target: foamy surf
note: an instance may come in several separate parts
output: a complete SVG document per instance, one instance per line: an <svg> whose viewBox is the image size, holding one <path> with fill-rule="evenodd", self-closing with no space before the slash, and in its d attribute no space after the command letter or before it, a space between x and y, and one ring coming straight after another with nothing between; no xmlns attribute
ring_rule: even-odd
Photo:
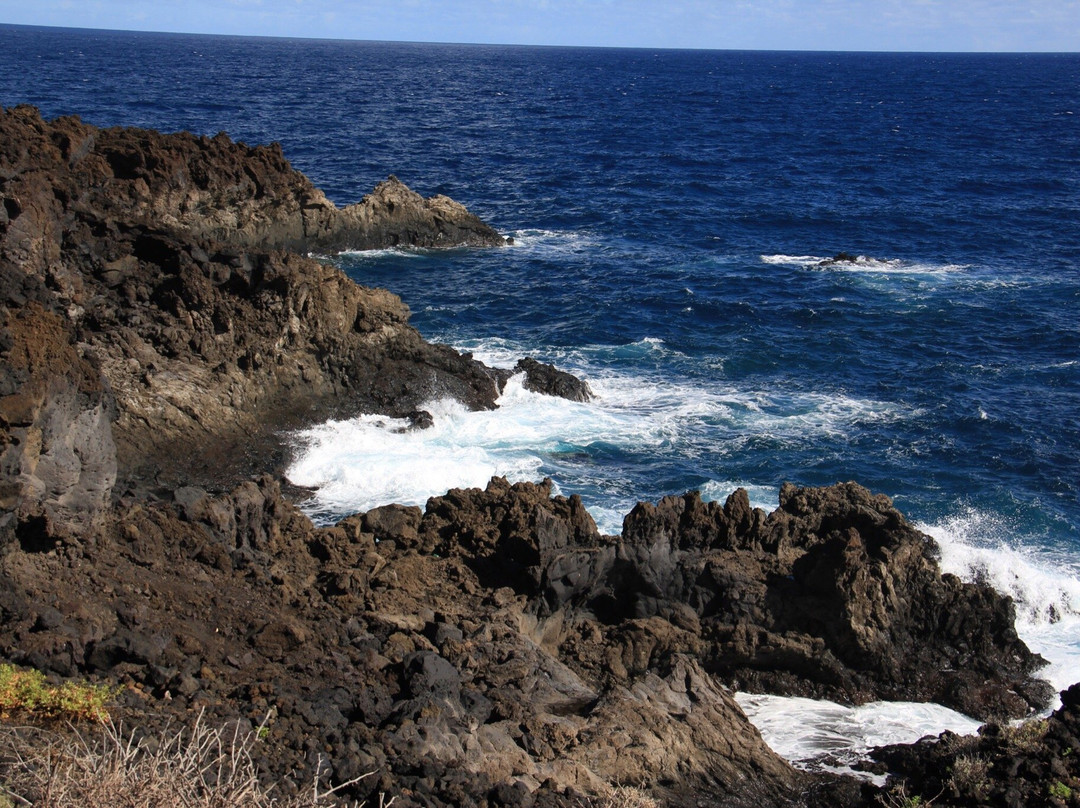
<svg viewBox="0 0 1080 808"><path fill-rule="evenodd" d="M805 255L772 254L760 256L760 260L765 264L794 266L806 268L843 272L859 272L873 274L926 275L948 274L968 269L967 265L953 264L937 264L905 261L901 259L882 259L861 255L838 260L834 257Z"/></svg>
<svg viewBox="0 0 1080 808"><path fill-rule="evenodd" d="M684 455L711 452L720 459L756 440L796 444L846 432L867 421L920 417L919 413L891 403L825 394L693 385L599 369L587 378L597 396L593 402L578 403L531 393L522 387L520 376L511 379L495 411L470 412L450 400L429 403L434 422L431 429L409 432L404 421L372 416L325 424L296 435L300 450L287 475L294 483L316 489L305 510L322 522L391 502L423 506L428 498L458 487L482 487L496 474L517 482L552 476L559 491L581 493L601 532L615 535L641 492L628 467L632 461L645 464L676 445ZM964 511L950 519L918 527L939 540L943 570L988 583L1018 601L1018 631L1029 645L1052 662L1045 674L1057 690L1069 685L1080 665L1080 575L1049 556L1020 548L1006 522L983 513ZM908 742L945 731L973 732L978 722L937 705L878 704L849 708L829 703L742 694L738 700L776 752L802 767L845 769L878 744ZM718 476L699 485L705 499L722 501L737 487L747 488L753 505L770 512L777 506L777 487ZM489 340L468 347L490 364L508 366L522 355L521 345ZM633 345L640 351L666 351L663 341L646 338Z"/></svg>
<svg viewBox="0 0 1080 808"><path fill-rule="evenodd" d="M965 508L953 516L933 524L918 523L916 527L934 537L941 549L941 568L966 580L988 584L1015 599L1017 632L1033 651L1041 654L1051 663L1038 674L1059 691L1074 683L1080 670L1080 570L1073 559L1018 542L1007 520L985 512ZM981 723L940 705L897 702L880 702L849 708L832 702L739 693L735 697L772 749L801 768L845 771L875 746L897 743L910 743L925 735L937 735L948 730L961 734L973 733Z"/></svg>
<svg viewBox="0 0 1080 808"><path fill-rule="evenodd" d="M941 568L965 580L984 583L1011 597L1016 605L1016 627L1019 635L1031 649L1046 658L1050 664L1038 674L1059 691L1076 682L1080 668L1080 567L1075 558L1052 550L1018 535L1006 518L965 507L952 516L933 524L918 524L919 529L934 537L941 549Z"/></svg>
<svg viewBox="0 0 1080 808"><path fill-rule="evenodd" d="M596 236L585 231L563 231L539 229L519 229L508 234L513 240L512 248L536 253L540 255L575 253L584 252L599 247L600 243Z"/></svg>
<svg viewBox="0 0 1080 808"><path fill-rule="evenodd" d="M948 730L960 734L970 734L977 730L981 723L940 705L903 702L876 702L850 708L830 701L743 693L736 693L735 699L772 750L796 766L809 770L826 770L859 774L850 769L876 747L890 744L911 743L926 735L936 735Z"/></svg>
<svg viewBox="0 0 1080 808"><path fill-rule="evenodd" d="M908 417L908 410L891 403L814 393L738 389L719 385L704 386L600 370L594 375L585 374L597 398L582 404L528 392L517 377L510 380L494 411L470 412L450 400L428 403L435 424L428 430L409 431L406 424L383 417L368 416L327 423L295 434L296 456L286 474L292 483L314 490L304 509L316 520L325 521L388 503L423 505L428 498L458 487L483 487L492 476L503 476L514 482L550 476L561 490L580 494L603 533L619 534L623 517L642 496L642 478L679 446L682 458L702 457L702 475L675 492L700 486L707 497L726 498L718 473L725 457L744 450L748 441L766 441L773 445L801 446L822 436L843 436L860 424ZM474 353L490 364L505 366L522 353L509 343L489 342ZM644 339L635 348L646 352L666 350L661 341Z"/></svg>
<svg viewBox="0 0 1080 808"><path fill-rule="evenodd" d="M404 421L366 414L346 421L332 421L294 434L298 450L285 475L292 483L315 490L303 508L317 521L328 521L352 513L391 503L422 506L428 498L458 487L484 487L492 476L502 476L514 482L538 478L543 461L538 452L558 450L558 437L543 422L543 407L522 405L522 399L539 398L522 390L519 378L511 379L496 411L471 412L455 401L444 399L424 405L433 417L432 428L411 432ZM574 403L550 399L568 407Z"/></svg>

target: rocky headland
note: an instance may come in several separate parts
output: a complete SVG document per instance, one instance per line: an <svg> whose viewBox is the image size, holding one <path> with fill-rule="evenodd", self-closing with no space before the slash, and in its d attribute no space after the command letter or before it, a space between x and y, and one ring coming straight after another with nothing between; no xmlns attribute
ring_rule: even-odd
<svg viewBox="0 0 1080 808"><path fill-rule="evenodd" d="M250 147L227 138L92 127L72 117L45 122L34 108L0 110L0 658L62 678L87 677L124 685L116 709L127 723L152 729L170 721L269 722L257 752L266 777L285 789L316 776L336 784L373 771L349 796L395 795L399 806L603 806L616 786L632 786L663 805L871 805L889 795L862 781L797 771L770 750L733 700L729 688L862 702L878 699L932 700L992 722L1024 717L1048 704L1051 693L1035 676L1042 662L1016 636L1010 599L939 572L933 540L913 528L887 499L850 482L819 490L784 486L775 512L756 511L740 489L721 506L690 493L636 506L618 536L602 536L577 497L553 496L549 483L491 484L430 499L425 509L389 505L318 528L291 501L280 477L284 430L361 411L407 417L420 429L431 420L421 408L433 396L453 396L472 408L492 408L511 373L524 373L532 390L583 400L587 384L527 357L512 371L492 369L446 346L428 344L408 323L409 309L391 292L364 288L307 253L395 246L500 246L503 237L445 196L425 200L391 177L356 205L338 209L287 163L278 145ZM938 787L931 766L916 778L912 755L935 761L948 754L948 738L928 750L881 753L913 789ZM1047 725L1074 731L1075 696Z"/></svg>

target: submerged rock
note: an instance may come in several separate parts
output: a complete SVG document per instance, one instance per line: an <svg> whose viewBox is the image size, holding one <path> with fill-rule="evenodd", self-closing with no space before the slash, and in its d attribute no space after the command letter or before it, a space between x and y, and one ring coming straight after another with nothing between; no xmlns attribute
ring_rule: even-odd
<svg viewBox="0 0 1080 808"><path fill-rule="evenodd" d="M838 264L853 264L867 260L862 256L842 251L833 256L822 260L817 263L817 266L828 266Z"/></svg>

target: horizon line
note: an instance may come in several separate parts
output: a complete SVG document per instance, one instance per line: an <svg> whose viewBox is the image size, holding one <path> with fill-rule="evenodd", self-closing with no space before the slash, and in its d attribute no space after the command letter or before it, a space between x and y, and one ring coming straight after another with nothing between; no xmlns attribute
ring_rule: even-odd
<svg viewBox="0 0 1080 808"><path fill-rule="evenodd" d="M153 29L100 28L0 22L0 28L6 28L98 33L214 37L241 39L261 39L291 41L332 42L367 44L438 45L469 47L486 47L663 51L787 53L875 54L946 55L1052 55L1067 56L1080 54L1080 50L1069 51L1051 50L998 50L990 51L968 50L898 50L814 48L688 47L637 45L597 45L499 42L469 42L442 40L357 39L345 37L317 36L293 36L269 34L243 34L196 31L165 31Z"/></svg>

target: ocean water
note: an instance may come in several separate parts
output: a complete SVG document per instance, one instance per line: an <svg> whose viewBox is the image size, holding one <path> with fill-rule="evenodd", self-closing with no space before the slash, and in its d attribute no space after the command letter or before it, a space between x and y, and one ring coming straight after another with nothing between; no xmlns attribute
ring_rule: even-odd
<svg viewBox="0 0 1080 808"><path fill-rule="evenodd" d="M585 405L537 396L512 382L495 412L469 414L450 401L432 401L433 429L400 435L385 417L320 424L297 436L291 480L317 489L308 511L321 521L388 502L418 503L455 486L482 486L495 473L517 480L552 477L562 494L579 493L603 531L616 533L633 503L695 488L720 501L739 485L747 488L755 505L772 510L783 481L814 486L852 479L884 494L942 546L942 565L966 578L987 581L1016 598L1020 635L1052 662L1045 675L1059 688L1080 679L1080 56L671 51L366 43L97 32L0 26L0 104L36 103L47 117L73 113L98 126L129 125L229 135L253 144L278 140L293 163L340 204L354 202L392 172L424 194L449 193L516 240L506 249L356 253L326 256L362 284L384 286L403 296L421 333L504 367L529 354L587 378L597 398ZM835 761L875 743L968 726L965 719L930 705L841 706L740 697L771 743L794 761ZM841 251L862 257L847 263L821 263Z"/></svg>

